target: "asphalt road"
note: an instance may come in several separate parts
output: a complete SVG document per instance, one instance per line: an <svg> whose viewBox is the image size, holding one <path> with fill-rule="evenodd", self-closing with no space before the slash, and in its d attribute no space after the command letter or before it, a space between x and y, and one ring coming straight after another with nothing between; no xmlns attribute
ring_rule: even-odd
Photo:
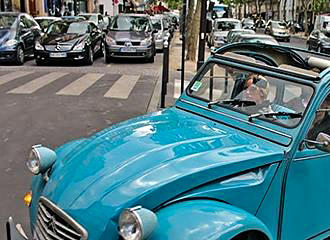
<svg viewBox="0 0 330 240"><path fill-rule="evenodd" d="M162 62L162 54L157 54L154 64L140 62L142 60L120 61L106 65L101 58L97 59L92 66L81 66L77 65L71 66L67 63L63 63L62 66L36 66L34 60L30 60L22 66L0 65L0 100L1 104L0 125L0 154L0 186L2 198L0 202L0 238L5 240L5 222L9 216L13 216L15 221L21 223L24 229L29 230L28 209L23 202L24 193L30 190L31 174L27 169L25 163L32 145L42 144L53 149L71 140L88 136L115 123L146 113L160 70Z"/></svg>
<svg viewBox="0 0 330 240"><path fill-rule="evenodd" d="M47 66L39 67L35 65L34 60L30 60L21 67L6 65L0 65L0 100L1 104L0 125L0 151L1 155L0 166L0 188L3 196L0 202L0 222L4 224L0 228L0 234L5 240L5 222L9 216L13 216L16 222L21 223L24 229L29 233L28 209L23 203L24 193L30 190L31 176L25 165L31 146L35 144L42 144L53 149L70 140L88 136L115 123L146 113L162 64L162 54L157 54L154 64L137 61L122 61L105 65L101 58L96 60L93 66L69 66L66 62L59 66ZM306 48L305 40L293 38L290 43L280 43L291 46ZM168 92L174 96L175 88L173 82ZM171 59L171 61L182 61L179 59Z"/></svg>

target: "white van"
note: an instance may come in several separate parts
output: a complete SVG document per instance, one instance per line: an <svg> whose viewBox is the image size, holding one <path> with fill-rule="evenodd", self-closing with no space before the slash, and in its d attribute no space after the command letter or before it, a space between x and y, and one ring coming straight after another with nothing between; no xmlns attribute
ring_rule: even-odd
<svg viewBox="0 0 330 240"><path fill-rule="evenodd" d="M319 15L317 16L316 17L314 26L314 30L317 30L330 32L330 15Z"/></svg>

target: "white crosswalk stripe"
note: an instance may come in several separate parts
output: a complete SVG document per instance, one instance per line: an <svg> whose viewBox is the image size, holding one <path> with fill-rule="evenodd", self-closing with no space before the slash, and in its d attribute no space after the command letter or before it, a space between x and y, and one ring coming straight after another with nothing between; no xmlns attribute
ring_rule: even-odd
<svg viewBox="0 0 330 240"><path fill-rule="evenodd" d="M0 76L0 85L4 84L11 81L24 76L31 74L33 72L23 71L16 71L18 72L13 72L6 74L2 76Z"/></svg>
<svg viewBox="0 0 330 240"><path fill-rule="evenodd" d="M178 98L180 97L181 93L181 80L179 79L175 79L174 84L174 93L173 97L177 99ZM186 89L186 88L190 82L191 81L184 81L184 89Z"/></svg>
<svg viewBox="0 0 330 240"><path fill-rule="evenodd" d="M48 74L47 74L33 80L23 85L8 92L8 93L21 94L30 94L49 84L54 81L68 74L69 73L59 72L53 72Z"/></svg>
<svg viewBox="0 0 330 240"><path fill-rule="evenodd" d="M108 98L127 99L134 87L140 77L139 75L122 75L114 84L104 96L104 97Z"/></svg>
<svg viewBox="0 0 330 240"><path fill-rule="evenodd" d="M56 93L58 95L65 95L78 96L81 94L90 87L98 80L104 76L104 74L94 73L88 73L73 82L61 90Z"/></svg>

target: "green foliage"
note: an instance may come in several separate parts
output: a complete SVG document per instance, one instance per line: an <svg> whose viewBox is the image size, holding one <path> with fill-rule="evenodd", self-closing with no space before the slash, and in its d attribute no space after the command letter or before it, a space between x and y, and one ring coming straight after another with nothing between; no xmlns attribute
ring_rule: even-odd
<svg viewBox="0 0 330 240"><path fill-rule="evenodd" d="M317 14L330 12L330 4L329 0L314 0L313 9L313 11Z"/></svg>
<svg viewBox="0 0 330 240"><path fill-rule="evenodd" d="M168 3L168 7L171 9L176 9L180 8L182 4L182 0L167 0L166 2Z"/></svg>

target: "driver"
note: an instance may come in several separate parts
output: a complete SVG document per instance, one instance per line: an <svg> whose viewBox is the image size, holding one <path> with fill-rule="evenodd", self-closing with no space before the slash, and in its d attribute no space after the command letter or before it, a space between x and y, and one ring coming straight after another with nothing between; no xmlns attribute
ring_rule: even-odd
<svg viewBox="0 0 330 240"><path fill-rule="evenodd" d="M330 135L330 117L329 112L323 111L319 111L315 113L317 114L316 115L308 134L308 139L312 140L316 140L317 136L320 132L326 133L326 134ZM326 110L324 109L329 109L330 105L330 97L329 95L321 105L320 108L321 109Z"/></svg>

